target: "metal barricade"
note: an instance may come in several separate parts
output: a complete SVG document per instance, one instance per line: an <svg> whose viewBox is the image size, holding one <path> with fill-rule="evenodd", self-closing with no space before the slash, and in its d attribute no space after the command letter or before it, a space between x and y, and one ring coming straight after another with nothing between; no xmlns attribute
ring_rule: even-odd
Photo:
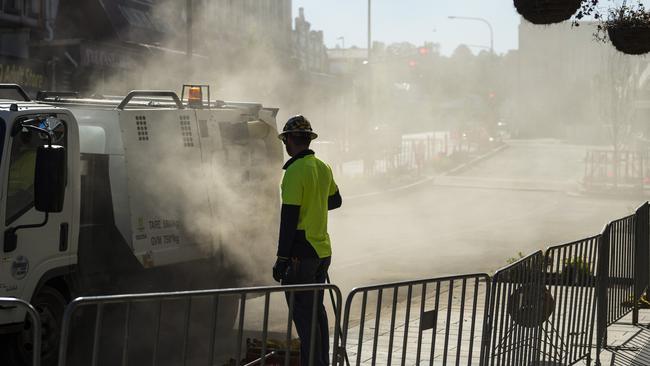
<svg viewBox="0 0 650 366"><path fill-rule="evenodd" d="M488 357L485 364L490 365L526 365L533 364L538 361L544 341L542 331L542 324L549 319L554 310L554 300L548 290L544 285L544 256L542 252L538 251L496 272L492 280L492 288L488 316L491 334L490 339L485 345Z"/></svg>
<svg viewBox="0 0 650 366"><path fill-rule="evenodd" d="M592 237L547 249L545 256L545 281L546 287L553 299L553 314L542 324L543 339L540 355L540 361L564 365L572 365L584 359L590 364L591 360L591 350L595 326L597 269L598 257L598 246L601 236L597 235Z"/></svg>
<svg viewBox="0 0 650 366"><path fill-rule="evenodd" d="M650 203L644 202L636 211L636 232L635 243L636 247L635 252L635 285L634 296L635 300L640 299L647 290L650 285ZM638 302L635 301L633 312L633 323L638 325L639 315L639 309Z"/></svg>
<svg viewBox="0 0 650 366"><path fill-rule="evenodd" d="M20 299L8 297L0 297L0 308L8 309L13 308L19 309L25 311L29 320L31 323L30 329L32 329L32 337L31 337L33 345L32 352L33 352L32 359L32 366L40 366L41 356L41 346L42 328L39 314L32 305Z"/></svg>
<svg viewBox="0 0 650 366"><path fill-rule="evenodd" d="M342 352L348 352L345 356L356 365L369 364L421 364L428 360L428 364L479 365L484 357L482 346L482 339L485 334L485 311L490 290L489 276L485 274L468 275L400 282L356 288L347 297L343 321Z"/></svg>
<svg viewBox="0 0 650 366"><path fill-rule="evenodd" d="M334 315L334 324L340 324L341 294L337 286L324 284L191 291L90 297L79 298L70 303L64 314L58 366L66 366L70 363L94 366L106 364L114 365L141 364L155 365L172 364L192 365L196 364L209 365L228 363L232 365L264 365L268 362L282 365L296 364L296 346L292 339L292 317L300 308L295 305L297 301L308 301L311 305L311 319L309 365L313 364L318 328L317 314L319 309L317 299L323 297L324 290L335 294ZM227 304L228 298L237 300L231 323L219 328L219 309ZM331 352L333 364L338 351L340 332L337 325L334 330ZM244 354L244 338L248 350L255 349L255 355ZM247 307L253 308L253 315L246 319ZM250 337L260 337L261 341L252 341ZM255 325L246 327L246 320ZM277 338L273 340L269 338L273 333ZM272 333L271 328L278 330Z"/></svg>
<svg viewBox="0 0 650 366"><path fill-rule="evenodd" d="M607 328L632 311L634 307L635 257L636 214L635 214L610 222L603 231L601 243L599 251L601 258L598 271L599 282L598 287L597 338L597 349L600 350L607 345Z"/></svg>
<svg viewBox="0 0 650 366"><path fill-rule="evenodd" d="M649 237L649 209L647 201L639 207L635 214L610 222L603 231L601 244L599 250L601 259L598 265L598 300L596 334L597 362L600 361L600 352L604 349L609 349L607 328L631 313L633 324L638 324L638 300L642 293L646 290L648 285ZM618 352L626 348L612 347L611 351Z"/></svg>

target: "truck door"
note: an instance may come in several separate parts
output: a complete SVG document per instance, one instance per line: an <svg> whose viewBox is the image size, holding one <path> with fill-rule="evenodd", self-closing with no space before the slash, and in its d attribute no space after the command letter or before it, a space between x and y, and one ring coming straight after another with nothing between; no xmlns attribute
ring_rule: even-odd
<svg viewBox="0 0 650 366"><path fill-rule="evenodd" d="M8 171L6 177L3 204L3 232L24 225L30 226L16 230L17 240L15 249L3 241L2 252L2 265L4 283L0 284L0 296L15 296L31 301L37 283L44 274L52 269L71 264L69 249L71 197L70 184L66 190L66 201L63 212L49 215L49 219L45 225L39 226L44 220L45 214L34 209L34 180L36 151L38 147L47 143L47 136L23 128L16 133L8 133ZM48 118L49 127L54 131L54 144L67 146L67 128L64 120ZM42 127L47 123L42 120L31 123ZM20 123L28 118L18 118L15 123Z"/></svg>

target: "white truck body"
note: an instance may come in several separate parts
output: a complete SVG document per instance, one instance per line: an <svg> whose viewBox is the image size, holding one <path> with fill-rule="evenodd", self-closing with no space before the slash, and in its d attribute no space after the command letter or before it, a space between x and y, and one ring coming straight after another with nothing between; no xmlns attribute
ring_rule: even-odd
<svg viewBox="0 0 650 366"><path fill-rule="evenodd" d="M240 262L230 260L229 255L237 250L231 242L235 231L242 242L249 241L255 250L247 250L252 257L268 254L272 259L279 218L274 214L264 217L261 225L242 226L265 205L267 212L278 212L282 151L281 144L276 137L275 117L277 110L250 103L219 103L200 109L157 102L152 106L137 98L125 108L116 108L116 103L104 100L47 98L40 103L0 100L2 156L0 187L2 191L0 217L5 231L10 227L41 222L44 214L30 207L11 221L6 213L8 179L12 156L12 147L18 137L10 133L19 120L36 115L52 115L64 122L68 165L67 185L63 212L50 214L48 223L44 227L17 231L18 241L15 249L3 252L0 258L0 296L9 296L31 301L43 285L58 287L68 299L80 295L171 290L241 285L257 267L247 268ZM16 309L0 309L0 333L16 330L26 317Z"/></svg>

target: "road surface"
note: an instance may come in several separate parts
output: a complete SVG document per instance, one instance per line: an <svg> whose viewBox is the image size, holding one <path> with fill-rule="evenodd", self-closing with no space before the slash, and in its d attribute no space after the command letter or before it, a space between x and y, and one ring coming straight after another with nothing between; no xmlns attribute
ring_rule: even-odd
<svg viewBox="0 0 650 366"><path fill-rule="evenodd" d="M408 189L351 200L345 200L345 187L340 187L344 197L344 207L330 213L330 231L333 243L333 264L330 270L331 280L340 286L344 294L352 287L375 283L474 272L491 272L505 265L508 258L517 257L519 252L526 254L553 245L575 240L598 233L608 221L631 213L642 201L643 197L597 197L577 193L584 168L583 161L587 147L564 144L553 140L535 140L531 141L511 141L508 148L455 176L439 177Z"/></svg>

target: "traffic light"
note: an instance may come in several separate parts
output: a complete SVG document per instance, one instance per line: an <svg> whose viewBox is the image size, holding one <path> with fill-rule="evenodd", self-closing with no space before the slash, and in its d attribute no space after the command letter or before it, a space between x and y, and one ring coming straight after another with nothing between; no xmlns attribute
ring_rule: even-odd
<svg viewBox="0 0 650 366"><path fill-rule="evenodd" d="M429 49L426 47L420 47L418 48L418 52L421 56L425 56L429 54Z"/></svg>
<svg viewBox="0 0 650 366"><path fill-rule="evenodd" d="M415 68L413 67L417 66L417 61L413 60L409 60L408 62L408 66L411 68Z"/></svg>

